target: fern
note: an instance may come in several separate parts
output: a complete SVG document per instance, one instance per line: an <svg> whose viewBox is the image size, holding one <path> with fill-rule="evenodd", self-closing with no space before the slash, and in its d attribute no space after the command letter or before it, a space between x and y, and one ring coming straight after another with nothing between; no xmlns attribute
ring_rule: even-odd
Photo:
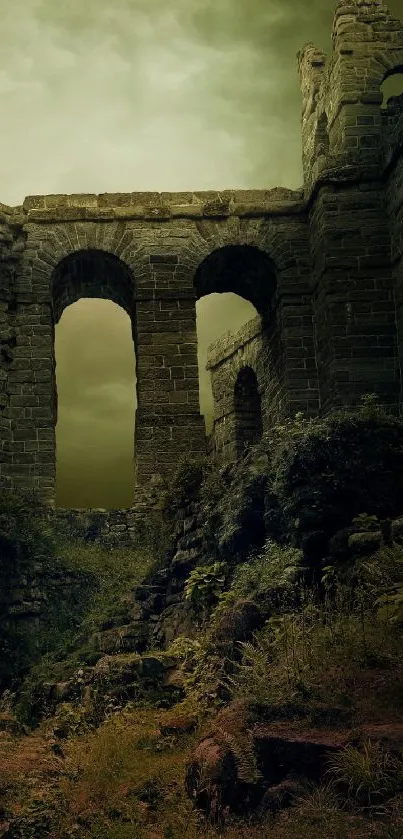
<svg viewBox="0 0 403 839"><path fill-rule="evenodd" d="M249 731L235 734L230 733L220 726L216 726L214 735L217 740L221 741L229 747L234 757L238 773L238 778L244 782L254 784L263 777L257 767L256 758L253 745L253 737Z"/></svg>

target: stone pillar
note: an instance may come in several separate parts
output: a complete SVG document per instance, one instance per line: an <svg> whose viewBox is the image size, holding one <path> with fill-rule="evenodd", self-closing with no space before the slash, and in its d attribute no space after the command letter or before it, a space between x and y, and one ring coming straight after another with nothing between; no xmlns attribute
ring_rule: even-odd
<svg viewBox="0 0 403 839"><path fill-rule="evenodd" d="M12 461L8 468L14 489L34 489L46 503L53 505L55 497L55 440L56 406L54 346L54 329L50 304L42 304L19 301L14 318L16 341L9 377L10 407L9 411L12 425Z"/></svg>
<svg viewBox="0 0 403 839"><path fill-rule="evenodd" d="M282 385L282 393L279 399L279 415L294 416L297 412L301 412L306 416L317 416L319 409L319 393L317 365L315 355L312 304L311 296L306 288L305 293L284 293L279 300L277 316L278 348L280 378Z"/></svg>
<svg viewBox="0 0 403 839"><path fill-rule="evenodd" d="M137 294L135 319L138 405L136 419L136 483L140 485L147 483L152 474L159 474L167 478L175 470L179 458L184 455L201 455L206 453L204 421L199 411L199 391L197 349L195 292L191 289L180 291L175 285L175 270L178 260L176 256L155 255L150 257L151 272L153 289L141 287Z"/></svg>
<svg viewBox="0 0 403 839"><path fill-rule="evenodd" d="M378 166L382 157L382 144L380 137L382 119L380 109L383 97L380 87L387 73L401 66L403 58L402 42L403 32L403 22L392 17L385 3L380 0L365 2L358 0L339 0L336 7L332 34L333 54L328 80L327 103L327 112L333 152L362 167Z"/></svg>
<svg viewBox="0 0 403 839"><path fill-rule="evenodd" d="M326 58L325 54L309 42L297 55L302 98L301 130L302 138L302 160L304 179L305 183L309 182L311 168L317 155L328 152L327 120L322 110L318 106L325 78Z"/></svg>

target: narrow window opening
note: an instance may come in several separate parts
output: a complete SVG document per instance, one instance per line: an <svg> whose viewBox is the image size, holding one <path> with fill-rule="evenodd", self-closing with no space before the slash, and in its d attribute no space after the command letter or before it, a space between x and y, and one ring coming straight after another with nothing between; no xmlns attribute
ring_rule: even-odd
<svg viewBox="0 0 403 839"><path fill-rule="evenodd" d="M235 384L234 393L235 426L236 432L236 448L238 457L244 453L247 447L254 445L261 439L263 431L262 423L261 402L256 375L252 368L245 367L240 370Z"/></svg>

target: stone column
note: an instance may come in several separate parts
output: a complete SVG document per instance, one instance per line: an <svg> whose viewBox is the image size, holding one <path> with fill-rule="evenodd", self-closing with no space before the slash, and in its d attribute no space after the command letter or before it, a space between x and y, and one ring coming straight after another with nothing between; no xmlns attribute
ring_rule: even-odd
<svg viewBox="0 0 403 839"><path fill-rule="evenodd" d="M182 291L175 287L175 269L179 259L175 256L156 255L150 257L151 273L153 288L140 288L136 296L135 332L136 343L138 405L136 419L136 483L140 485L147 483L153 474L159 474L167 478L174 472L180 457L184 455L203 455L206 451L204 422L199 409L199 392L197 350L195 294L192 289Z"/></svg>
<svg viewBox="0 0 403 839"><path fill-rule="evenodd" d="M53 505L55 494L55 440L56 406L54 347L54 329L50 304L25 302L20 299L14 317L16 340L9 374L10 414L12 429L12 461L9 467L9 472L14 488L31 489L37 491L44 501Z"/></svg>

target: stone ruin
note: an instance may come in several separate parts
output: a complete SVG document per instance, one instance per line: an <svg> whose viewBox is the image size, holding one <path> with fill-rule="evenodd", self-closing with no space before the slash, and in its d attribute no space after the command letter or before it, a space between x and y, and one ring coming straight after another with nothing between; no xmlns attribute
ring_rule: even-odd
<svg viewBox="0 0 403 839"><path fill-rule="evenodd" d="M343 404L355 405L364 392L376 393L392 413L402 412L401 366L403 333L403 97L392 97L383 109L381 86L389 75L403 72L403 23L393 18L382 0L339 0L335 10L330 57L308 43L297 56L302 95L302 152L304 181L302 189L228 190L217 192L143 193L29 196L19 207L0 206L0 487L4 489L32 488L53 508L55 495L57 398L54 345L55 327L65 307L83 297L107 298L123 307L131 319L137 364L136 448L133 475L133 505L153 475L168 479L182 454L208 453L220 463L230 462L277 420L300 410L311 417ZM208 366L211 372L215 408L213 434L207 441L199 404L196 326L196 300L212 292L233 292L252 302L259 314L235 336L230 334L210 347Z"/></svg>

